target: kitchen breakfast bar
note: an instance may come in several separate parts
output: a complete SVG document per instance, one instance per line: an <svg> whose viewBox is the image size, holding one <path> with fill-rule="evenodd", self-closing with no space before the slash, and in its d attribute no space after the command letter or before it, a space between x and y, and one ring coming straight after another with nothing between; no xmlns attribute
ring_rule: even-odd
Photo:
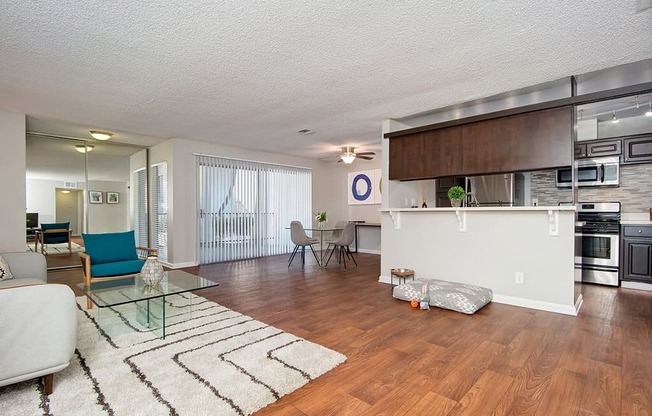
<svg viewBox="0 0 652 416"><path fill-rule="evenodd" d="M438 279L483 286L493 290L495 302L572 315L576 315L581 305L580 278L574 267L575 221L575 206L548 207L534 207L407 208L381 210L382 231L381 282L390 283L390 271L394 268L409 268L415 270L415 279Z"/></svg>

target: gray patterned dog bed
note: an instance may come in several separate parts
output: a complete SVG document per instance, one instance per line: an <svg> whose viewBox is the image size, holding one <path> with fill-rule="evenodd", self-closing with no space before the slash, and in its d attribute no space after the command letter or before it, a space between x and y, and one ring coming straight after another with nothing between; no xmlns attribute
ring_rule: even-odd
<svg viewBox="0 0 652 416"><path fill-rule="evenodd" d="M491 289L481 287L468 284L456 283L433 279L419 280L410 281L394 287L393 292L393 297L397 299L408 301L415 299L420 300L423 284L428 284L429 305L456 311L467 314L472 314L491 301L493 297L493 293Z"/></svg>

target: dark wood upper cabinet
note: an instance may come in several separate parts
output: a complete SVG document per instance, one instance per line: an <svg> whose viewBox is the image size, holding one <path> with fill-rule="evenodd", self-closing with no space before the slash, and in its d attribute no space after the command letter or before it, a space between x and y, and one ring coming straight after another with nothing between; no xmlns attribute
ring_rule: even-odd
<svg viewBox="0 0 652 416"><path fill-rule="evenodd" d="M416 133L390 138L389 171L389 180L407 180L433 178L449 176L466 176L553 168L571 165L571 156L572 108L566 107L480 121L467 124Z"/></svg>
<svg viewBox="0 0 652 416"><path fill-rule="evenodd" d="M420 179L449 176L453 176L461 169L462 161L460 157L462 145L461 136L461 127L457 126L429 132L419 133L390 140L390 150L389 179L394 180Z"/></svg>
<svg viewBox="0 0 652 416"><path fill-rule="evenodd" d="M606 156L619 156L622 152L622 141L619 139L604 139L575 143L575 157L576 159Z"/></svg>
<svg viewBox="0 0 652 416"><path fill-rule="evenodd" d="M652 134L647 134L634 137L622 138L624 151L623 158L623 164L646 163L652 162Z"/></svg>

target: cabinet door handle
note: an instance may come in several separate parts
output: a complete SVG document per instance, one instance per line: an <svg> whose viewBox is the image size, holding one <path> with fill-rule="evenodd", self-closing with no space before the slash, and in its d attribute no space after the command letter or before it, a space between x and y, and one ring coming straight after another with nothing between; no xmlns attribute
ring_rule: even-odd
<svg viewBox="0 0 652 416"><path fill-rule="evenodd" d="M638 230L638 233L642 233L642 230Z"/></svg>

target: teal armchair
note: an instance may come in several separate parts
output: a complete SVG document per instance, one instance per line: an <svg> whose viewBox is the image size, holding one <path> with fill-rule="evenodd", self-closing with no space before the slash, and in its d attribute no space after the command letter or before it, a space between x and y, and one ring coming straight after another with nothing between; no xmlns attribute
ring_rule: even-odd
<svg viewBox="0 0 652 416"><path fill-rule="evenodd" d="M41 243L41 253L45 255L45 244L53 244L68 243L68 249L71 253L71 239L72 231L70 228L70 222L63 222L59 223L44 223L40 225L41 230L36 232L35 251L38 251L38 244Z"/></svg>
<svg viewBox="0 0 652 416"><path fill-rule="evenodd" d="M82 234L85 250L79 253L83 268L83 284L90 287L91 283L96 282L124 278L139 274L144 264L144 258L157 255L157 249L136 246L134 231L127 232L92 234ZM87 303L87 309L92 309L92 302L88 298Z"/></svg>

